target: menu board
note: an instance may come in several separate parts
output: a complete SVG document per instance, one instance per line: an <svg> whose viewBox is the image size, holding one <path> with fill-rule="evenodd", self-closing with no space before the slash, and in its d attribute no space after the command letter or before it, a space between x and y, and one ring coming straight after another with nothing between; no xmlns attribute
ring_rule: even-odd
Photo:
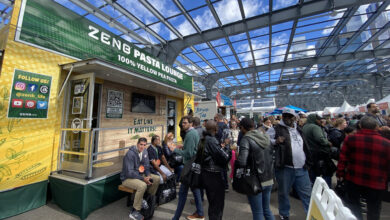
<svg viewBox="0 0 390 220"><path fill-rule="evenodd" d="M21 70L15 69L11 91L10 100L8 111L8 118L47 118L47 116L49 105L49 99L52 77L35 73L33 73Z"/></svg>
<svg viewBox="0 0 390 220"><path fill-rule="evenodd" d="M123 106L123 92L112 90L108 90L107 102L106 117L107 118L122 118Z"/></svg>

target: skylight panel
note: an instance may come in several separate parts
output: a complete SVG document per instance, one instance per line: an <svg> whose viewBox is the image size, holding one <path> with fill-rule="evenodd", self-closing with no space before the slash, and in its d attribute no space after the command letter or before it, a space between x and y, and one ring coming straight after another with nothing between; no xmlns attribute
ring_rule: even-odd
<svg viewBox="0 0 390 220"><path fill-rule="evenodd" d="M209 42L215 47L220 46L228 44L227 43L225 39L226 38L222 38L212 41Z"/></svg>
<svg viewBox="0 0 390 220"><path fill-rule="evenodd" d="M236 56L229 56L227 57L223 57L223 60L226 62L224 63L231 64L237 63L237 61L235 57Z"/></svg>
<svg viewBox="0 0 390 220"><path fill-rule="evenodd" d="M269 0L243 0L242 2L245 14L246 19L247 18L270 12L269 11Z"/></svg>
<svg viewBox="0 0 390 220"><path fill-rule="evenodd" d="M101 9L102 11L111 17L115 19L116 18L122 15L119 11L115 10L111 5L107 5Z"/></svg>
<svg viewBox="0 0 390 220"><path fill-rule="evenodd" d="M235 49L236 53L239 53L246 52L250 51L250 48L247 40L238 42L232 44L234 49Z"/></svg>
<svg viewBox="0 0 390 220"><path fill-rule="evenodd" d="M237 0L227 0L225 1L220 1L218 2L213 4L216 11L220 20L221 20L222 24L226 24L234 22L242 19L241 14Z"/></svg>
<svg viewBox="0 0 390 220"><path fill-rule="evenodd" d="M202 8L189 12L190 15L198 26L202 31L217 27L218 25L214 17L208 7L202 7Z"/></svg>
<svg viewBox="0 0 390 220"><path fill-rule="evenodd" d="M272 26L272 32L277 32L287 30L292 28L293 22L294 21L288 21L290 22L280 23L282 24L277 24Z"/></svg>
<svg viewBox="0 0 390 220"><path fill-rule="evenodd" d="M185 15L182 15L178 16L168 20L180 33L181 35L186 36L191 34L196 33L196 31L190 23L184 16ZM173 35L171 38L172 39Z"/></svg>
<svg viewBox="0 0 390 220"><path fill-rule="evenodd" d="M198 52L201 54L208 60L212 59L217 58L213 51L210 49L205 49L207 50L202 50Z"/></svg>
<svg viewBox="0 0 390 220"><path fill-rule="evenodd" d="M272 37L272 46L279 46L285 44L287 44L288 43L291 31L289 30L290 31L285 31L273 34Z"/></svg>
<svg viewBox="0 0 390 220"><path fill-rule="evenodd" d="M264 28L256 29L249 32L250 37L257 37L263 35L268 34L269 28L267 27Z"/></svg>
<svg viewBox="0 0 390 220"><path fill-rule="evenodd" d="M191 60L193 62L203 61L202 60L202 59L194 53L191 53L184 55Z"/></svg>
<svg viewBox="0 0 390 220"><path fill-rule="evenodd" d="M265 58L261 59L256 59L255 62L256 65L263 65L268 64L269 60L268 58Z"/></svg>
<svg viewBox="0 0 390 220"><path fill-rule="evenodd" d="M95 16L91 14L90 14L86 16L86 18L102 27L110 31L116 35L122 34L121 33L121 32L117 30L116 29L111 27L105 22L104 22Z"/></svg>
<svg viewBox="0 0 390 220"><path fill-rule="evenodd" d="M93 5L98 8L103 5L105 4L104 0L86 0Z"/></svg>
<svg viewBox="0 0 390 220"><path fill-rule="evenodd" d="M166 25L161 22L157 22L159 23L154 24L148 27L150 28L155 32L161 36L162 38L166 40L170 40L177 39L178 37L166 27Z"/></svg>
<svg viewBox="0 0 390 220"><path fill-rule="evenodd" d="M117 3L121 5L122 7L126 9L140 20L145 24L150 24L156 22L158 22L158 18L157 18L147 9L141 4L137 1L121 0L117 0Z"/></svg>
<svg viewBox="0 0 390 220"><path fill-rule="evenodd" d="M142 45L138 44L138 41L134 40L134 39L127 35L123 35L120 37L130 42L137 44L138 47L142 47Z"/></svg>
<svg viewBox="0 0 390 220"><path fill-rule="evenodd" d="M239 69L241 67L236 63L234 64L232 64L228 65L231 70Z"/></svg>
<svg viewBox="0 0 390 220"><path fill-rule="evenodd" d="M184 54L192 53L193 52L190 48L186 48L181 52Z"/></svg>
<svg viewBox="0 0 390 220"><path fill-rule="evenodd" d="M169 17L179 14L180 14L180 11L172 1L164 0L147 0L150 4L166 18Z"/></svg>
<svg viewBox="0 0 390 220"><path fill-rule="evenodd" d="M212 65L216 67L223 66L222 62L218 59L210 59L212 60L208 60Z"/></svg>
<svg viewBox="0 0 390 220"><path fill-rule="evenodd" d="M138 28L138 26L132 21L125 16L123 16L125 15L121 16L117 18L116 17L116 21L117 21L129 29L134 30L136 28Z"/></svg>
<svg viewBox="0 0 390 220"><path fill-rule="evenodd" d="M190 10L201 6L206 5L206 4L205 0L195 0L197 1L191 0L179 0L182 5L183 5L185 9Z"/></svg>
<svg viewBox="0 0 390 220"><path fill-rule="evenodd" d="M253 51L254 54L254 58L257 59L267 58L269 55L269 51L267 47L266 49L262 49L256 50Z"/></svg>
<svg viewBox="0 0 390 220"><path fill-rule="evenodd" d="M69 1L59 0L55 0L55 2L56 2L75 12L80 15L84 15L88 12L76 5ZM3 9L2 7L0 10L4 10L4 8L6 8L5 4Z"/></svg>
<svg viewBox="0 0 390 220"><path fill-rule="evenodd" d="M276 10L284 8L295 5L298 3L298 0L277 0L273 1L273 10Z"/></svg>
<svg viewBox="0 0 390 220"><path fill-rule="evenodd" d="M148 41L153 44L158 44L161 42L155 38L155 37L144 30L142 29L140 29L135 32L138 34Z"/></svg>
<svg viewBox="0 0 390 220"><path fill-rule="evenodd" d="M223 66L214 67L220 72L223 72L228 70L224 67L226 66L221 65Z"/></svg>
<svg viewBox="0 0 390 220"><path fill-rule="evenodd" d="M225 46L216 47L215 50L222 56L232 55L233 54L229 46L225 45Z"/></svg>
<svg viewBox="0 0 390 220"><path fill-rule="evenodd" d="M208 48L209 48L207 44L205 43L201 43L203 44L198 44L193 46L198 50L202 50Z"/></svg>
<svg viewBox="0 0 390 220"><path fill-rule="evenodd" d="M5 9L5 8L8 6L2 3L0 3L0 9L1 11ZM61 4L62 4L63 1L59 0L54 0L57 2Z"/></svg>
<svg viewBox="0 0 390 220"><path fill-rule="evenodd" d="M246 34L247 33L241 33L241 34L230 36L229 37L230 41L233 42L234 42L242 40L247 39Z"/></svg>

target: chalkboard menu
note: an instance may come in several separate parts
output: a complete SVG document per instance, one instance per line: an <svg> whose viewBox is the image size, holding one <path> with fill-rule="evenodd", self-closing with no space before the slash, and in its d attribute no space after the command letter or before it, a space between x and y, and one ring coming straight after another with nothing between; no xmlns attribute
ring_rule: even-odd
<svg viewBox="0 0 390 220"><path fill-rule="evenodd" d="M131 100L131 112L138 113L155 113L156 111L156 100L155 96L146 95L137 93L132 93Z"/></svg>

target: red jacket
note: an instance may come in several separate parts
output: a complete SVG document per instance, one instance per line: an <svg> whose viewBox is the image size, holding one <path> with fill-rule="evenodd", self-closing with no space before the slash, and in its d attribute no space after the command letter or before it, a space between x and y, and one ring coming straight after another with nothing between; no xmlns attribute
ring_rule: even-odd
<svg viewBox="0 0 390 220"><path fill-rule="evenodd" d="M390 169L390 141L382 137L377 131L365 129L361 129L356 134L348 136L344 141L344 143L341 152L337 170L337 177L341 177L355 184L379 190L384 190L387 186L387 181Z"/></svg>

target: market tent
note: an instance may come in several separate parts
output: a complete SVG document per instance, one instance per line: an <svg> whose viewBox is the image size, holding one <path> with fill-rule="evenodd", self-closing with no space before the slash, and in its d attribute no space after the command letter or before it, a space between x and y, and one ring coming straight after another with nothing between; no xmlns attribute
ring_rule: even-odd
<svg viewBox="0 0 390 220"><path fill-rule="evenodd" d="M340 107L325 107L323 111L323 115L331 115L337 111Z"/></svg>
<svg viewBox="0 0 390 220"><path fill-rule="evenodd" d="M305 112L309 112L306 110L295 106L289 105L284 107L285 108L289 108L295 110L297 113L301 111L307 113Z"/></svg>
<svg viewBox="0 0 390 220"><path fill-rule="evenodd" d="M343 113L352 112L356 109L350 105L349 105L347 101L344 101L344 102L340 108L334 113L338 114Z"/></svg>
<svg viewBox="0 0 390 220"><path fill-rule="evenodd" d="M384 103L390 103L390 95L387 96L380 100L376 102L377 104Z"/></svg>
<svg viewBox="0 0 390 220"><path fill-rule="evenodd" d="M389 109L390 103L390 95L389 95L384 98L376 102L380 110L385 110Z"/></svg>

